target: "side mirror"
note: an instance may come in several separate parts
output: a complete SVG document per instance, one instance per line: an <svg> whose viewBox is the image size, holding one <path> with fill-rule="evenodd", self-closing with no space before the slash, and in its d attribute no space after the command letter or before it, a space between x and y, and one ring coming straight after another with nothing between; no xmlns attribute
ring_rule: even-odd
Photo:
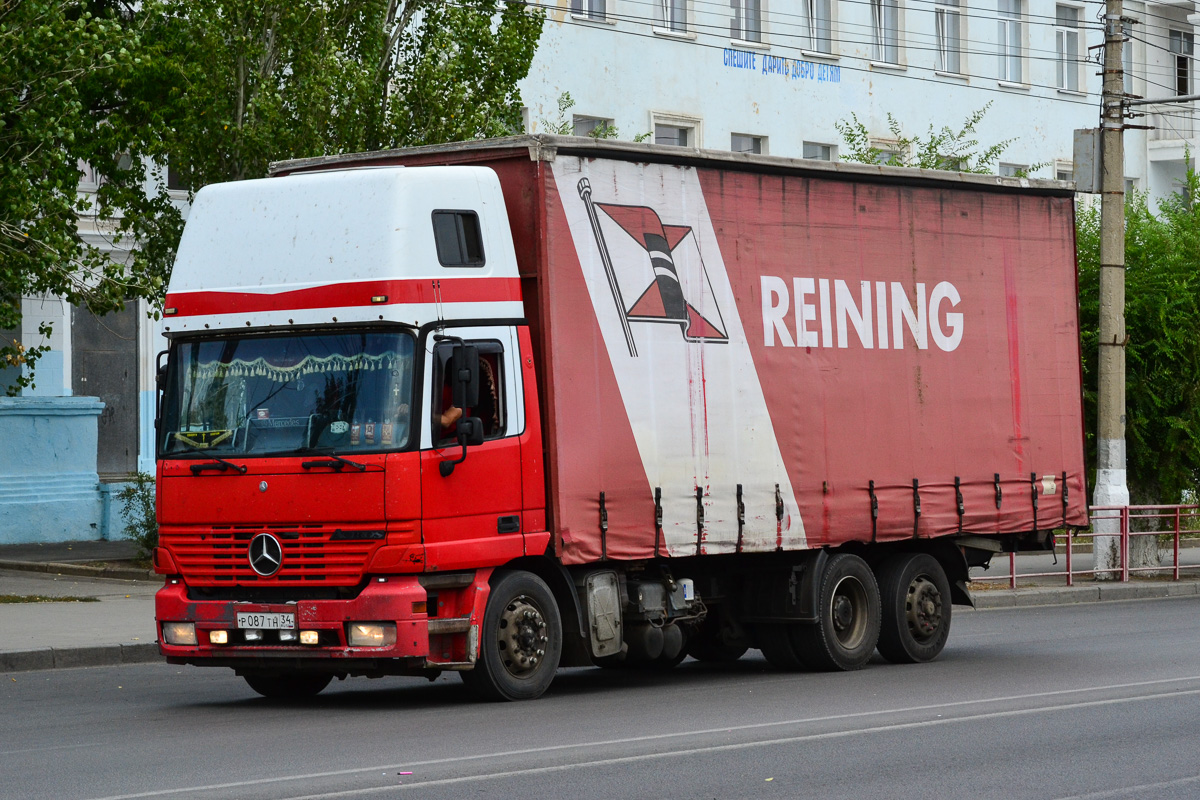
<svg viewBox="0 0 1200 800"><path fill-rule="evenodd" d="M457 423L456 432L457 440L462 449L460 457L453 461L443 461L439 463L439 472L443 477L447 477L453 473L455 466L466 459L468 446L479 445L483 443L484 435L482 421L475 417L463 417Z"/></svg>
<svg viewBox="0 0 1200 800"><path fill-rule="evenodd" d="M168 355L168 351L160 351L156 357L155 381L157 390L161 392L164 388L167 374L167 364L163 361L164 356Z"/></svg>
<svg viewBox="0 0 1200 800"><path fill-rule="evenodd" d="M449 366L451 382L452 403L462 409L473 407L478 404L479 388L479 355L477 346L460 343L455 346L452 352Z"/></svg>
<svg viewBox="0 0 1200 800"><path fill-rule="evenodd" d="M456 433L458 442L465 447L481 445L484 439L484 432L481 418L476 417L466 417L460 419L457 424Z"/></svg>

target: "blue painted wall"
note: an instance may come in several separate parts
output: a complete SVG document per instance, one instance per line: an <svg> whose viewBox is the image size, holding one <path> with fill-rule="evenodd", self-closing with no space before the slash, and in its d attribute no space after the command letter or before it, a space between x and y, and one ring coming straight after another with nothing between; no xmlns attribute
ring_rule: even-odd
<svg viewBox="0 0 1200 800"><path fill-rule="evenodd" d="M104 535L104 505L96 469L97 439L97 420L105 404L93 397L26 397L0 398L0 543L60 542L99 539Z"/></svg>

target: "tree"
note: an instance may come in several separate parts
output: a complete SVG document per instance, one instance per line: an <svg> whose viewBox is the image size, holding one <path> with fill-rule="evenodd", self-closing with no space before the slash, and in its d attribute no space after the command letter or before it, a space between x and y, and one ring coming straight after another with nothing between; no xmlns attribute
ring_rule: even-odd
<svg viewBox="0 0 1200 800"><path fill-rule="evenodd" d="M92 0L0 0L0 299L0 329L18 325L21 294L57 293L100 314L119 307L124 299L143 297L160 300L182 229L182 214L167 190L167 169L192 192L212 182L264 177L273 160L504 135L521 129L520 102L515 85L527 74L543 24L544 12L501 0L316 0L249 2L245 0ZM109 224L115 235L137 243L130 262L122 265L82 243L75 221L81 212ZM104 178L93 198L81 204L76 195L80 160L96 166ZM0 361L31 365L38 354L10 346L0 349Z"/></svg>
<svg viewBox="0 0 1200 800"><path fill-rule="evenodd" d="M1014 139L1006 139L977 152L979 141L975 138L977 126L992 105L990 101L981 108L971 113L957 131L946 125L937 131L931 123L925 138L906 136L899 122L889 111L887 118L894 148L886 151L874 145L868 129L852 112L850 121L841 120L834 125L846 144L841 157L844 161L892 166L947 170L985 174L994 172L994 164ZM1036 165L1025 171L1037 169Z"/></svg>
<svg viewBox="0 0 1200 800"><path fill-rule="evenodd" d="M453 4L425 0L346 0L249 3L244 0L149 0L142 13L149 19L148 38L170 58L174 73L171 82L145 98L161 108L166 129L160 149L150 154L166 161L192 190L213 182L265 176L272 160L470 139L519 132L521 121L516 83L527 74L541 30L543 13L498 0L462 0Z"/></svg>
<svg viewBox="0 0 1200 800"><path fill-rule="evenodd" d="M109 9L68 0L0 0L0 328L17 328L20 323L22 295L57 294L98 314L120 308L127 299L157 296L162 286L162 274L145 268L145 262L117 263L96 247L86 245L78 231L77 214L93 214L102 221L114 220L115 211L101 200L82 205L77 192L80 159L98 165L109 174L119 173L120 153L129 145L125 128L106 124L107 110L129 75L138 67L142 46L138 32ZM26 350L18 341L0 342L0 363L27 368L9 390L10 394L32 382L30 370L45 347ZM122 187L114 185L105 194L120 193Z"/></svg>
<svg viewBox="0 0 1200 800"><path fill-rule="evenodd" d="M1200 481L1200 177L1191 167L1179 191L1159 202L1156 215L1143 194L1131 193L1126 199L1126 412L1127 478L1132 504L1178 503L1193 496ZM1089 468L1094 469L1095 449L1099 287L1099 204L1080 209L1078 221L1078 245L1081 331Z"/></svg>

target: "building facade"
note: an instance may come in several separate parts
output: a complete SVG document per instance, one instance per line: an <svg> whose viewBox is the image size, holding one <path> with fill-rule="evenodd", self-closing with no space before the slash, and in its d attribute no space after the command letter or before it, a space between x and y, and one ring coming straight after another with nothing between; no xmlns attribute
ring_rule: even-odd
<svg viewBox="0 0 1200 800"><path fill-rule="evenodd" d="M974 110L989 109L977 128L978 151L998 142L1008 142L995 169L1001 173L1072 179L1073 130L1098 126L1103 3L1089 0L559 0L548 9L548 21L531 71L521 88L530 132L559 127L584 135L599 125L611 125L622 139L648 135L657 143L836 160L847 147L837 125L857 118L885 156L898 147L889 114L907 137L928 135L929 127L959 129ZM1144 99L1193 93L1195 3L1130 3L1126 3L1126 91ZM1154 125L1153 130L1130 130L1126 140L1127 185L1158 198L1172 190L1185 172L1185 149L1195 153L1194 102L1153 105L1131 124ZM575 104L560 117L557 101L568 92Z"/></svg>

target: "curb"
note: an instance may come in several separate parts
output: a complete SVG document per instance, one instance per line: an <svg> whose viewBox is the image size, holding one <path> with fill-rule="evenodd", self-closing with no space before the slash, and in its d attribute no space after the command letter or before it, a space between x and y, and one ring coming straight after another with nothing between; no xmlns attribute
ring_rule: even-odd
<svg viewBox="0 0 1200 800"><path fill-rule="evenodd" d="M144 663L165 663L165 659L159 652L157 643L137 643L83 647L51 648L24 651L0 652L0 673L16 672L83 667L97 667Z"/></svg>
<svg viewBox="0 0 1200 800"><path fill-rule="evenodd" d="M1087 585L1052 587L1033 587L1025 589L1007 589L973 593L976 610L1116 601L1175 597L1200 595L1200 581L1173 581L1167 582L1109 583L1092 583Z"/></svg>
<svg viewBox="0 0 1200 800"><path fill-rule="evenodd" d="M18 570L86 577L128 580L160 580L159 576L151 570L144 570L128 567L98 567L80 564L0 560L0 569Z"/></svg>

